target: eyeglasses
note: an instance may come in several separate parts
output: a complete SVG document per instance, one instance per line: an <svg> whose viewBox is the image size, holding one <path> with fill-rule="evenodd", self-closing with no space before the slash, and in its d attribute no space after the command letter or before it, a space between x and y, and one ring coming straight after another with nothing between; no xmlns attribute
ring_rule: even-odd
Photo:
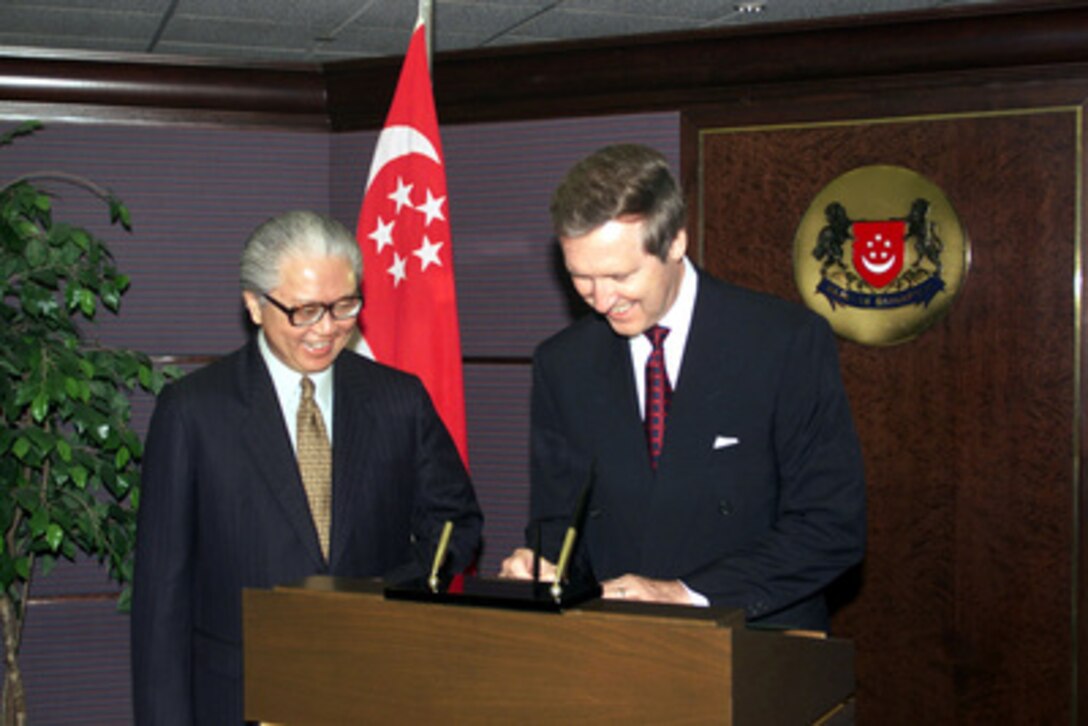
<svg viewBox="0 0 1088 726"><path fill-rule="evenodd" d="M363 300L361 295L346 296L327 304L315 302L293 307L289 307L278 301L270 295L266 293L262 296L286 315L291 325L298 327L307 327L318 323L324 316L327 311L334 320L342 321L354 318L359 312L363 305Z"/></svg>

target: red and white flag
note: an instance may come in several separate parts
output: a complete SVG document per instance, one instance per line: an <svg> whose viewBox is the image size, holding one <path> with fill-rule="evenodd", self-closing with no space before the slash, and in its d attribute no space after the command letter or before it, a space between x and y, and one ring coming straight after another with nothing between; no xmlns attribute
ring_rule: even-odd
<svg viewBox="0 0 1088 726"><path fill-rule="evenodd" d="M355 234L364 255L364 307L360 319L361 332L376 361L419 375L458 447L463 461L468 464L461 351L444 163L427 57L425 23L419 22L413 33L391 106L374 152Z"/></svg>

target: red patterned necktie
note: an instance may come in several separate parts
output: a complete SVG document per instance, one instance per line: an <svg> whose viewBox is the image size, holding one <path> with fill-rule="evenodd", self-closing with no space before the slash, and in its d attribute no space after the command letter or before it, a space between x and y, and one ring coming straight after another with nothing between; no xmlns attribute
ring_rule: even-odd
<svg viewBox="0 0 1088 726"><path fill-rule="evenodd" d="M666 420L672 392L665 365L663 343L670 329L656 325L645 332L653 347L645 368L645 411L644 422L651 465L655 470L663 448Z"/></svg>

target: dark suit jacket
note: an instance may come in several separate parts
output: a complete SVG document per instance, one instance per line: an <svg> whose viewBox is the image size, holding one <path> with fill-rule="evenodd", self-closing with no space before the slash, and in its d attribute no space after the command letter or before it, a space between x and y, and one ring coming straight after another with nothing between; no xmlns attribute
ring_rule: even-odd
<svg viewBox="0 0 1088 726"><path fill-rule="evenodd" d="M825 320L801 307L723 283L701 272L692 323L670 409L663 452L655 475L649 464L627 339L616 335L601 316L589 315L540 345L534 356L531 444L531 519L526 538L532 543L539 522L545 555L554 557L593 460L597 474L576 562L600 581L627 573L665 579L679 578L716 605L743 608L750 619L795 627L827 629L823 589L862 557L865 535L865 493L861 456L839 371L834 338Z"/></svg>
<svg viewBox="0 0 1088 726"><path fill-rule="evenodd" d="M138 521L132 630L135 716L138 724L226 724L242 722L241 589L266 588L316 574L365 577L410 570L433 552L444 520L455 520L450 560L458 571L471 561L479 542L482 519L471 484L454 445L418 379L345 351L334 364L333 491L330 562L322 557L287 430L267 367L255 342L167 387L159 397L146 441Z"/></svg>

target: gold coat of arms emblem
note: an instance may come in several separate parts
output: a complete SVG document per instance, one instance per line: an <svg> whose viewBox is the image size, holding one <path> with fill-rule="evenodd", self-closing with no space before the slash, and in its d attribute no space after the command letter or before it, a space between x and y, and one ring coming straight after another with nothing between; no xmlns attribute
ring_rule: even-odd
<svg viewBox="0 0 1088 726"><path fill-rule="evenodd" d="M856 168L833 180L813 199L797 230L794 245L795 282L806 305L826 318L840 336L867 345L893 345L915 338L945 314L962 287L969 262L968 236L949 199L937 185L910 169L885 164Z"/></svg>

